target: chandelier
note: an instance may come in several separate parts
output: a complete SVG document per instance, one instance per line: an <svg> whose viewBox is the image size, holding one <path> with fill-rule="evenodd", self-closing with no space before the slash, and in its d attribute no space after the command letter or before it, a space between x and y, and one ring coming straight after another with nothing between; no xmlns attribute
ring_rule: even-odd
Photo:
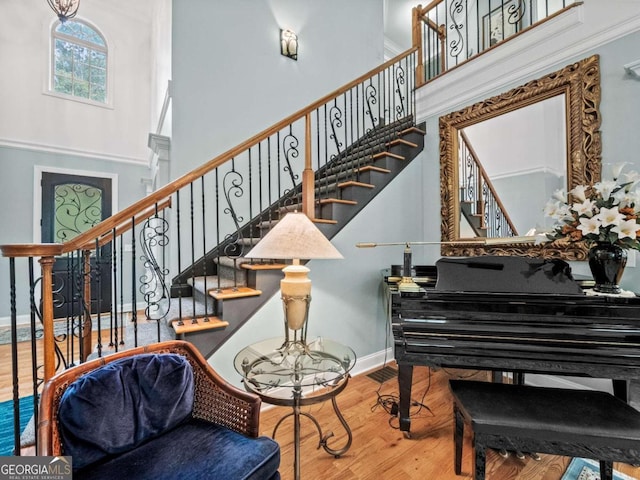
<svg viewBox="0 0 640 480"><path fill-rule="evenodd" d="M65 23L64 22L69 19L75 17L79 6L80 0L47 0L49 5L52 9L57 15L61 22Z"/></svg>

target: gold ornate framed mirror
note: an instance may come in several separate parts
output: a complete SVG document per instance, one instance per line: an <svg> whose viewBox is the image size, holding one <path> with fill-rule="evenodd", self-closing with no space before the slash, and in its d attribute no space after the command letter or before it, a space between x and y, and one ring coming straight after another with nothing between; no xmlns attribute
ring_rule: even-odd
<svg viewBox="0 0 640 480"><path fill-rule="evenodd" d="M527 219L526 230L521 232L515 228L516 221L506 220L509 205L501 203L497 190L492 184L501 182L513 191L511 207L522 210L537 210L542 217L543 207L551 195L547 190L539 199L532 199L534 191L549 189L554 182L567 191L580 184L592 184L599 181L601 172L600 104L600 82L599 57L594 55L533 81L440 118L440 175L442 256L521 255L572 260L585 260L587 251L583 243L572 243L536 245L527 235L536 227L531 219ZM561 133L555 143L562 144L560 150L548 156L557 157L555 173L548 175L554 168L544 166L535 168L545 173L537 182L533 182L531 161L523 160L518 165L518 159L523 157L517 154L509 156L495 151L488 157L503 158L502 165L511 169L511 173L498 175L492 180L482 159L478 159L473 147L467 148L465 132L470 132L485 122L502 119L503 125L514 124L511 115L519 115L552 99L561 118L557 126L550 127ZM487 145L500 146L514 140L507 131L496 128L485 128L476 138L482 138ZM518 120L526 126L551 125L548 112L534 120ZM549 143L546 138L534 138L534 145L545 146ZM470 189L479 192L471 203L466 196ZM498 216L500 225L490 233L486 230L488 224L498 223ZM495 211L488 212L485 207L491 203L497 206ZM473 215L469 214L468 203L474 204L476 209ZM480 217L477 228L472 225L473 216ZM489 138L486 133L493 130L500 130ZM551 111L549 104L544 103L544 112ZM469 173L468 165L474 163L473 173ZM503 138L492 136L502 132Z"/></svg>

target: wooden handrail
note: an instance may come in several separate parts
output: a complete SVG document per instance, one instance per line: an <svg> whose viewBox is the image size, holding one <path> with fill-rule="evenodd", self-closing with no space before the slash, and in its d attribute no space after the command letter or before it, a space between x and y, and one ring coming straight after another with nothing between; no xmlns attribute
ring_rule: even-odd
<svg viewBox="0 0 640 480"><path fill-rule="evenodd" d="M434 0L426 6L422 8L419 10L420 16L424 16L424 15L444 1L445 0Z"/></svg>
<svg viewBox="0 0 640 480"><path fill-rule="evenodd" d="M418 48L413 47L355 79L304 108L278 122L247 140L205 163L199 167L173 181L128 207L106 219L85 232L62 244L35 244L1 245L0 250L5 257L22 257L55 256L81 249L92 242L97 238L102 237L132 218L138 216L156 204L170 197L172 194L245 151L293 123L305 117L318 108L348 91L361 83L414 53Z"/></svg>
<svg viewBox="0 0 640 480"><path fill-rule="evenodd" d="M170 196L164 201L157 204L157 209L155 205L143 211L140 215L136 216L135 223L136 226L148 219L154 214L172 206L172 200ZM132 222L129 220L115 228L115 235L119 236L132 229ZM102 247L113 240L113 229L111 231L101 236L98 241L98 247ZM95 249L95 240L91 243L86 244L81 247L81 250L91 250Z"/></svg>

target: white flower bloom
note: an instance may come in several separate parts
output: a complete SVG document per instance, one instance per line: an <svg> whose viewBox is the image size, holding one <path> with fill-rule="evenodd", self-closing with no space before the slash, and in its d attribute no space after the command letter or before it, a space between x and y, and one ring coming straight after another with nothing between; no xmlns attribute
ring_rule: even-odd
<svg viewBox="0 0 640 480"><path fill-rule="evenodd" d="M575 197L577 201L584 202L586 199L586 193L585 193L588 187L584 185L578 185L569 192L570 193Z"/></svg>
<svg viewBox="0 0 640 480"><path fill-rule="evenodd" d="M590 218L580 218L580 225L576 228L582 231L583 235L593 234L598 235L600 229L601 223L597 217L597 216Z"/></svg>
<svg viewBox="0 0 640 480"><path fill-rule="evenodd" d="M556 190L555 190L552 196L552 197L561 202L566 203L567 201L567 194L564 189L558 189Z"/></svg>
<svg viewBox="0 0 640 480"><path fill-rule="evenodd" d="M606 227L612 225L616 226L625 219L624 215L620 213L617 206L610 208L602 208L599 213L595 218L600 222L603 227Z"/></svg>
<svg viewBox="0 0 640 480"><path fill-rule="evenodd" d="M561 206L560 202L551 200L549 200L545 206L544 209L544 214L549 217L555 219L559 218L558 217L558 211L561 207Z"/></svg>
<svg viewBox="0 0 640 480"><path fill-rule="evenodd" d="M614 180L617 180L621 173L623 168L629 163L627 162L623 162L621 163L613 164L612 167L612 176Z"/></svg>
<svg viewBox="0 0 640 480"><path fill-rule="evenodd" d="M612 228L611 231L617 233L620 239L627 238L636 239L637 233L640 229L640 224L637 223L635 219L630 220L621 221L618 225Z"/></svg>
<svg viewBox="0 0 640 480"><path fill-rule="evenodd" d="M594 186L595 190L602 195L603 198L606 199L610 197L614 189L620 186L614 181L603 181L597 182Z"/></svg>
<svg viewBox="0 0 640 480"><path fill-rule="evenodd" d="M580 216L585 215L589 217L592 217L594 213L595 202L590 200L585 200L581 203L574 203L571 208L575 212Z"/></svg>
<svg viewBox="0 0 640 480"><path fill-rule="evenodd" d="M627 204L626 202L628 194L624 189L620 189L613 193L611 196L615 201L619 208L625 208L623 207Z"/></svg>

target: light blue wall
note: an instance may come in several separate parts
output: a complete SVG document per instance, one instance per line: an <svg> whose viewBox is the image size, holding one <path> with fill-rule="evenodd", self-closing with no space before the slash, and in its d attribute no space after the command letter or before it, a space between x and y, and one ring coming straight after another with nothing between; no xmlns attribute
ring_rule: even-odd
<svg viewBox="0 0 640 480"><path fill-rule="evenodd" d="M274 0L257 2L248 0L173 0L173 99L172 178L177 176L224 152L383 62L383 15L382 0ZM295 61L280 55L279 28L290 28L299 35L299 59Z"/></svg>

